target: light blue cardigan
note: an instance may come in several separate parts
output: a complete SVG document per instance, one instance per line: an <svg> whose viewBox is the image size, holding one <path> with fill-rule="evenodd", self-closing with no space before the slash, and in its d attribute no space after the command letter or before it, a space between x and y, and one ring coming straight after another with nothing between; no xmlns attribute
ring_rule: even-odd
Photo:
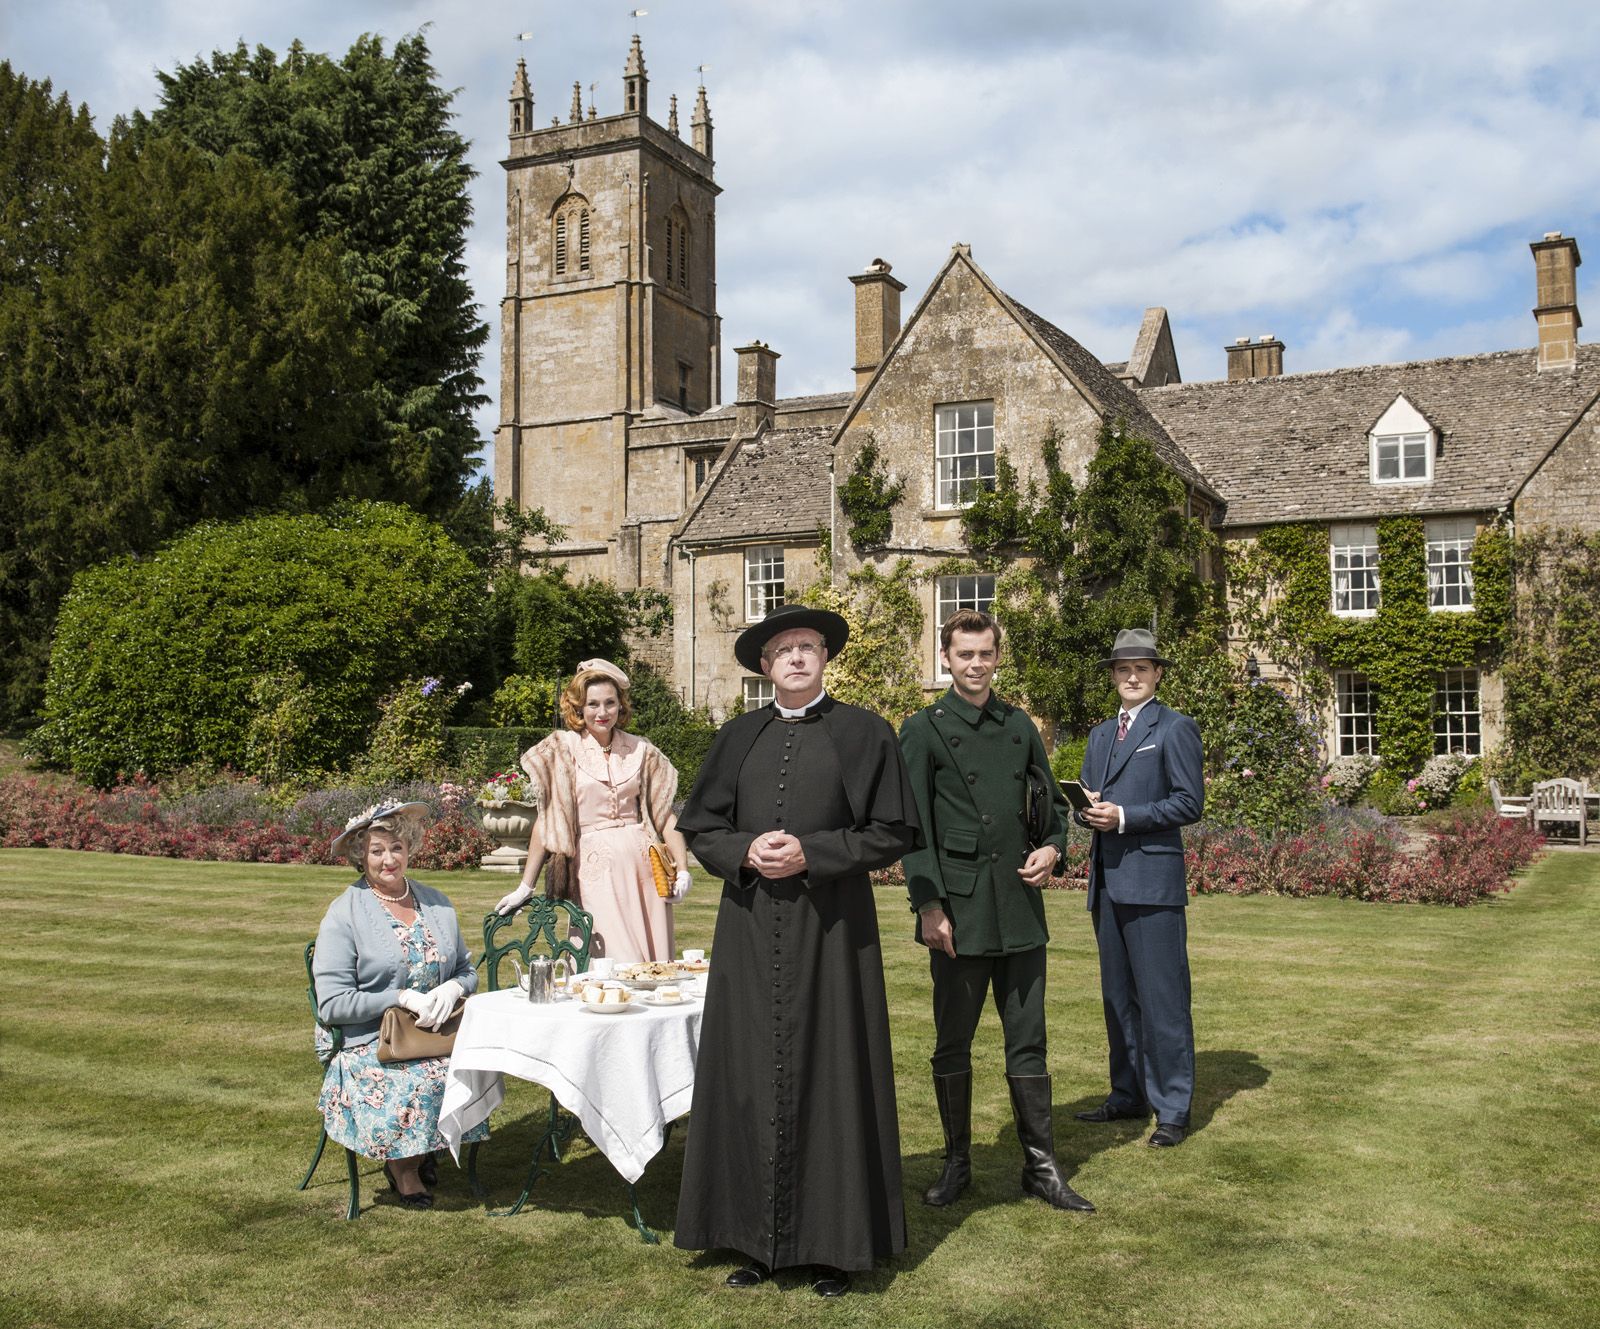
<svg viewBox="0 0 1600 1329"><path fill-rule="evenodd" d="M346 1047L360 1046L375 1040L383 1012L398 1001L403 954L386 909L374 898L364 876L330 904L318 932L312 970L321 1020L343 1026ZM441 892L412 881L412 891L426 924L441 952L441 983L454 978L468 995L477 989L477 977L471 957L462 939L450 900Z"/></svg>

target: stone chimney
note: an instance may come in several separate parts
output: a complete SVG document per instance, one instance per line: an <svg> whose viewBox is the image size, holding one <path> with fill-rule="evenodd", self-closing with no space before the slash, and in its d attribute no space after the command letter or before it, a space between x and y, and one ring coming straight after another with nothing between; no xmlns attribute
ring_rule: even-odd
<svg viewBox="0 0 1600 1329"><path fill-rule="evenodd" d="M1574 369L1577 359L1578 330L1582 325L1576 302L1576 269L1582 262L1576 240L1556 231L1546 233L1543 239L1530 245L1536 264L1536 305L1533 310L1538 328L1538 370Z"/></svg>
<svg viewBox="0 0 1600 1329"><path fill-rule="evenodd" d="M738 359L735 433L741 436L753 435L764 425L771 427L775 418L776 390L776 362L780 355L764 343L758 341L735 349Z"/></svg>
<svg viewBox="0 0 1600 1329"><path fill-rule="evenodd" d="M856 392L860 392L877 368L900 331L900 296L906 285L891 276L891 264L876 257L861 274L853 275L849 279L856 287L855 310L855 360Z"/></svg>
<svg viewBox="0 0 1600 1329"><path fill-rule="evenodd" d="M1261 336L1258 341L1252 342L1249 337L1241 337L1226 348L1228 361L1228 380L1232 381L1281 376L1283 372L1283 357L1284 343L1268 333Z"/></svg>

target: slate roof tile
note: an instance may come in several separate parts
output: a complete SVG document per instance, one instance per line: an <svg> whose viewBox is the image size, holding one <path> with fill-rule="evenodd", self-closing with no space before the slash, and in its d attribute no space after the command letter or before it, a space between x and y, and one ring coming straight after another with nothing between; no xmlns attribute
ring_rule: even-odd
<svg viewBox="0 0 1600 1329"><path fill-rule="evenodd" d="M1180 384L1140 390L1138 396L1225 498L1227 526L1418 513L1482 510L1506 505L1529 472L1600 390L1600 345L1580 346L1577 370L1538 372L1534 350L1514 351L1243 380ZM1401 393L1441 432L1431 483L1375 485L1371 483L1368 431Z"/></svg>

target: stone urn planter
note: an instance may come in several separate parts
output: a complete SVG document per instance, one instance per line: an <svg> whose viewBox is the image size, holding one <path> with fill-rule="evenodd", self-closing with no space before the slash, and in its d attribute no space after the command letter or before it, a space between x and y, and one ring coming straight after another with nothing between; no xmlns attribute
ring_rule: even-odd
<svg viewBox="0 0 1600 1329"><path fill-rule="evenodd" d="M502 801L477 804L477 813L483 830L497 842L497 848L480 860L482 870L520 874L528 856L530 839L537 814L537 804L529 802Z"/></svg>

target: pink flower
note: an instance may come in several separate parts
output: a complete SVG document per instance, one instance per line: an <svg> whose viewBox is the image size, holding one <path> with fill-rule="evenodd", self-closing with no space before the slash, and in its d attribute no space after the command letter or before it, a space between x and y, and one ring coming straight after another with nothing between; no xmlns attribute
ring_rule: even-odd
<svg viewBox="0 0 1600 1329"><path fill-rule="evenodd" d="M1242 778L1251 778L1254 774L1253 770L1249 768L1245 768L1241 773Z"/></svg>

